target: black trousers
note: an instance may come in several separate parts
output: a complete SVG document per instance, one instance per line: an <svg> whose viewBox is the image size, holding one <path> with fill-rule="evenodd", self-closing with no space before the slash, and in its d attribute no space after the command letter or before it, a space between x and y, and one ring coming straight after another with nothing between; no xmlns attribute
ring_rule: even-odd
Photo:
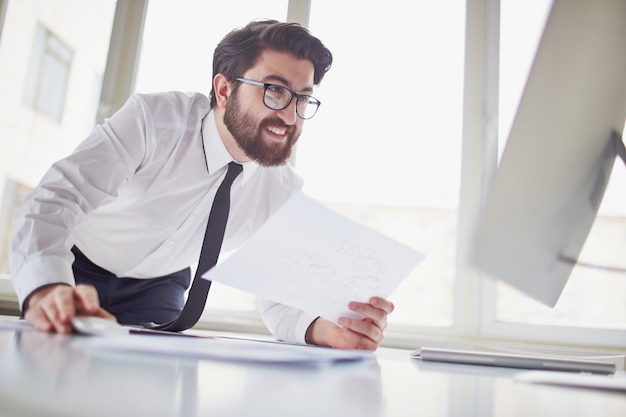
<svg viewBox="0 0 626 417"><path fill-rule="evenodd" d="M142 279L119 277L95 264L84 255L75 245L72 249L75 259L72 267L75 278L77 284L89 284L94 286L97 290L101 307L115 316L120 324L135 325L147 322L163 323L177 318L182 310L185 301L184 294L190 283L190 267L168 275L147 279Z"/></svg>

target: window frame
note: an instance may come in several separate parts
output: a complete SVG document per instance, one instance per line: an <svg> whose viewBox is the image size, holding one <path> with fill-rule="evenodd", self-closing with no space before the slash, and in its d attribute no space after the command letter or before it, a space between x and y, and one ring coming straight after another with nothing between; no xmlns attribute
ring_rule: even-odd
<svg viewBox="0 0 626 417"><path fill-rule="evenodd" d="M477 331L475 337L480 339L503 340L521 343L548 343L558 345L583 346L595 348L626 348L626 332L618 329L604 329L599 327L520 323L502 321L497 319L497 280L477 271L478 286L476 303L478 303L476 322ZM498 101L499 88L500 34L500 0L485 0L488 15L484 22L486 30L483 61L486 63L485 74L489 74L485 81L483 105L485 111L484 120L499 120ZM495 175L498 163L498 151L499 127L496 122L485 127L482 143L483 154L487 155L480 192L475 196L478 200L471 200L470 210L476 210L480 205L488 186ZM471 224L475 224L477 217L466 218ZM467 246L471 246L471 242L467 240L468 235L463 240ZM463 161L469 165L471 161ZM472 185L478 188L478 183ZM471 268L470 264L465 266Z"/></svg>
<svg viewBox="0 0 626 417"><path fill-rule="evenodd" d="M419 325L413 326L391 326L387 329L384 345L399 347L415 346L416 341L426 338L444 338L470 340L498 340L596 346L590 340L603 340L602 346L623 347L625 343L617 331L585 328L567 328L560 326L542 326L500 322L495 319L495 281L485 276L475 269L468 260L472 244L472 228L478 218L483 197L496 171L498 160L498 117L500 0L466 0L466 25L465 54L461 183L458 213L458 225L454 320L452 325L437 327ZM243 331L257 333L268 333L257 310L235 312L212 309L195 327L202 329ZM308 26L311 0L289 0L287 20ZM291 162L295 162L297 149Z"/></svg>
<svg viewBox="0 0 626 417"><path fill-rule="evenodd" d="M415 347L418 340L437 338L472 340L495 340L548 343L594 347L626 347L625 332L584 327L544 326L499 322L496 318L495 281L483 275L469 264L469 254L472 244L472 225L476 223L485 191L496 171L498 156L498 105L500 0L466 0L465 53L461 180L458 216L456 275L453 324L447 327L413 326L389 326L383 345L394 347ZM102 89L98 113L98 122L114 113L132 92L138 61L141 36L145 22L147 0L118 0L112 32L112 39ZM211 309L195 327L199 329L236 331L267 334L258 307L254 310L234 312ZM308 26L311 0L289 0L287 19ZM7 0L0 0L0 12L6 10Z"/></svg>
<svg viewBox="0 0 626 417"><path fill-rule="evenodd" d="M23 99L24 103L34 110L51 118L58 123L62 121L68 89L68 84L74 53L65 43L41 22L37 22L36 31L28 72L26 86ZM52 85L51 79L55 80L56 85Z"/></svg>

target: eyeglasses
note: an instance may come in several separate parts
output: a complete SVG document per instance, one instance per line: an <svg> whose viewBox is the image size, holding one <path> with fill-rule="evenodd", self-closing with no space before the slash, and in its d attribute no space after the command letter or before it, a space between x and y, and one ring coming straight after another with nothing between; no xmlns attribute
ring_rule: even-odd
<svg viewBox="0 0 626 417"><path fill-rule="evenodd" d="M296 115L302 119L311 119L316 113L321 103L320 101L313 97L308 95L303 95L297 94L285 87L278 85L251 80L239 77L235 80L248 84L264 88L263 102L265 106L273 110L282 110L289 106L295 96L296 100Z"/></svg>

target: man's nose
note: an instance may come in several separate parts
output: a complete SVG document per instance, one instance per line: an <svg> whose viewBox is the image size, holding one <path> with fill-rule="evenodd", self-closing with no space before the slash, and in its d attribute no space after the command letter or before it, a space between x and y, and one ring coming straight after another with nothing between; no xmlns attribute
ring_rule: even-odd
<svg viewBox="0 0 626 417"><path fill-rule="evenodd" d="M279 116L286 124L291 126L295 124L298 116L297 117L296 108L297 100L294 98L287 107L279 111L278 112Z"/></svg>

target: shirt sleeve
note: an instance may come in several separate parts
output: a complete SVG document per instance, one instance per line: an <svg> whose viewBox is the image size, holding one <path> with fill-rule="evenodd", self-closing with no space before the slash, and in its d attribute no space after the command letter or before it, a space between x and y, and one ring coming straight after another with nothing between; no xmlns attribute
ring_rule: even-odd
<svg viewBox="0 0 626 417"><path fill-rule="evenodd" d="M279 340L296 343L306 344L305 338L306 332L309 326L318 316L295 308L267 300L260 301L263 320L265 324L274 337Z"/></svg>
<svg viewBox="0 0 626 417"><path fill-rule="evenodd" d="M71 155L55 163L44 175L39 185L26 196L14 219L14 235L10 256L10 272L20 305L23 310L23 303L30 293L41 286L56 283L75 284L71 268L73 257L70 250L72 245L71 230L80 223L89 212L116 198L120 185L131 178L146 154L146 139L150 121L139 98L133 97L112 117L96 127Z"/></svg>

